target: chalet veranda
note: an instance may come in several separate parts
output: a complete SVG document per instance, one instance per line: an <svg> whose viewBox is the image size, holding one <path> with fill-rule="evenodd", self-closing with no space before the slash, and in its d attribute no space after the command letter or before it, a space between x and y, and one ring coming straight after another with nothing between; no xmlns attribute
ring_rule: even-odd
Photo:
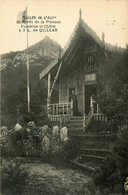
<svg viewBox="0 0 128 195"><path fill-rule="evenodd" d="M108 62L108 58L110 53L115 53L121 55L124 49L105 43L105 35L103 31L102 36L102 40L98 37L94 31L88 26L82 18L82 13L80 9L79 16L79 20L64 49L59 56L58 60L53 61L49 66L40 73L40 79L46 79L48 83L47 86L48 86L47 107L48 117L53 121L58 121L61 123L65 123L72 119L81 119L82 125L82 129L84 130L88 127L92 120L97 121L101 121L106 122L107 118L101 113L99 105L95 102L97 79L97 68L98 66Z"/></svg>

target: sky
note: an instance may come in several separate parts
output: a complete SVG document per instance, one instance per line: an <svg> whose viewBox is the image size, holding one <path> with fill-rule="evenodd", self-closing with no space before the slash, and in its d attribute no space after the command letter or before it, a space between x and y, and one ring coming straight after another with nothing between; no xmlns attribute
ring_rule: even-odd
<svg viewBox="0 0 128 195"><path fill-rule="evenodd" d="M28 10L28 16L36 16L36 17L40 16L44 17L45 16L56 16L56 20L61 21L61 22L58 26L57 24L58 30L57 32L28 32L28 42L29 46L34 44L42 40L46 36L48 36L59 43L63 47L65 46L79 19L79 9L82 8L82 18L97 34L101 39L102 32L106 33L105 34L105 41L114 45L117 44L118 46L125 47L126 43L128 43L128 0L46 0L48 1L42 0L18 0L20 1L12 0L1 0L0 3L0 53L7 53L11 51L17 51L25 49L27 47L26 40L26 32L19 32L19 27L20 25L16 23L18 13L25 10L26 6Z"/></svg>

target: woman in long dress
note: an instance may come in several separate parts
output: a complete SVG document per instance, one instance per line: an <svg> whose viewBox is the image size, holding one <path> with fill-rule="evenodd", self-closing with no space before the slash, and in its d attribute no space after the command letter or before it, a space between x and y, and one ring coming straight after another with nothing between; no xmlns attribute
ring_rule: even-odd
<svg viewBox="0 0 128 195"><path fill-rule="evenodd" d="M72 92L69 98L69 102L71 102L72 99L73 103L73 116L77 116L78 114L78 103L77 96L75 94L75 90L72 90Z"/></svg>

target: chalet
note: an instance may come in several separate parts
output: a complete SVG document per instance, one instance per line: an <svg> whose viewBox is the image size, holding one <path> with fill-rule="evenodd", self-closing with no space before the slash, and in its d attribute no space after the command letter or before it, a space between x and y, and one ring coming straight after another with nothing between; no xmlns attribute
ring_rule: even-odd
<svg viewBox="0 0 128 195"><path fill-rule="evenodd" d="M67 120L73 117L74 104L72 98L70 98L72 91L76 93L74 95L77 99L78 104L77 105L78 109L77 116L83 118L83 128L87 127L92 119L97 120L105 121L106 119L100 111L98 104L94 100L93 96L97 95L96 94L96 72L98 65L108 61L107 52L113 52L117 50L116 46L111 47L105 43L105 36L103 32L101 41L94 31L86 24L82 18L82 13L80 9L79 16L79 20L67 44L64 49L63 53L58 60L53 61L47 68L40 73L40 79L47 78L48 82L48 92L47 105L48 115L52 121L63 119L63 120ZM58 102L52 102L52 97L55 85L58 85Z"/></svg>

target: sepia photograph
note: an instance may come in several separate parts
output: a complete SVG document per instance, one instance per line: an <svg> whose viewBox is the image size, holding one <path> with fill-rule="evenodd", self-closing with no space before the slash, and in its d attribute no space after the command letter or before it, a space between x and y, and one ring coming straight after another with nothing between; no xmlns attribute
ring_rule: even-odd
<svg viewBox="0 0 128 195"><path fill-rule="evenodd" d="M18 0L0 0L0 95L1 99L0 110L0 192L1 195L124 195L128 194L128 0Z"/></svg>

